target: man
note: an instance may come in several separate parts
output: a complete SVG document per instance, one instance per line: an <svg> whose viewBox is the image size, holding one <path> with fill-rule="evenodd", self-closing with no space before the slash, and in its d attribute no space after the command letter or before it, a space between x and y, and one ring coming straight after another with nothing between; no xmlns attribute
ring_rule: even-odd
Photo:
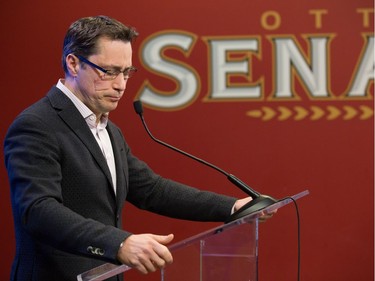
<svg viewBox="0 0 375 281"><path fill-rule="evenodd" d="M12 269L11 280L23 281L30 280L76 280L77 275L105 262L124 263L133 267L142 273L152 272L172 262L173 258L166 245L172 241L174 235L133 234L121 229L121 213L125 200L140 208L175 218L202 221L225 221L232 212L237 210L252 198L245 198L241 200L192 188L157 175L143 162L133 155L120 130L108 118L108 113L115 109L124 93L128 80L136 70L132 65L132 41L137 35L136 31L111 18L100 16L80 19L71 25L65 37L62 60L66 79L60 79L47 95L19 115L9 129L4 144L5 161L9 177L17 245L15 258Z"/></svg>

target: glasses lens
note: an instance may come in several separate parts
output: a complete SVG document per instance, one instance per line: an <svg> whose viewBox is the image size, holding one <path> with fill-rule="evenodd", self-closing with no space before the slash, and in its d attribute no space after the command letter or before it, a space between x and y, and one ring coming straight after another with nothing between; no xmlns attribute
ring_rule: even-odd
<svg viewBox="0 0 375 281"><path fill-rule="evenodd" d="M107 72L103 74L102 79L105 80L114 80L120 73L121 72L117 72L107 71Z"/></svg>
<svg viewBox="0 0 375 281"><path fill-rule="evenodd" d="M124 79L128 79L128 78L132 77L137 70L135 67L129 67L129 68L124 70L123 72L117 71L111 71L107 70L101 77L102 80L113 80L117 78L117 76L123 73L124 77Z"/></svg>
<svg viewBox="0 0 375 281"><path fill-rule="evenodd" d="M137 72L137 68L133 67L131 67L127 69L124 71L124 76L125 78L129 78L131 77Z"/></svg>

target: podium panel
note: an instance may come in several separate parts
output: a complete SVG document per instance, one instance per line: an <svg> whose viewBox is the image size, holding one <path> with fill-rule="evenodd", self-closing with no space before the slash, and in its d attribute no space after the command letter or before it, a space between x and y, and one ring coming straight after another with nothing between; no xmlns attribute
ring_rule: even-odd
<svg viewBox="0 0 375 281"><path fill-rule="evenodd" d="M243 280L252 281L257 281L258 275L258 218L265 212L271 212L277 210L293 201L309 194L307 190L296 195L280 200L273 204L259 211L255 212L223 225L204 232L172 245L169 248L174 258L174 262L161 271L161 281L237 281ZM76 276L78 281L100 281L130 270L130 266L107 263Z"/></svg>
<svg viewBox="0 0 375 281"><path fill-rule="evenodd" d="M215 233L199 240L194 240L191 244L175 249L171 249L174 259L173 264L162 270L161 277L161 281L208 281L212 280L217 281L240 281L244 280L257 281L257 264L258 220L253 220L248 223L239 225L236 227L223 230L219 228Z"/></svg>

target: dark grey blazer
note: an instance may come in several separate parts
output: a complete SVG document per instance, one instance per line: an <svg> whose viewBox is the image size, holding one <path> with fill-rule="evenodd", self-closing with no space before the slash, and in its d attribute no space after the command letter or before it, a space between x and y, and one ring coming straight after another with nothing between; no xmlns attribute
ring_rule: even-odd
<svg viewBox="0 0 375 281"><path fill-rule="evenodd" d="M98 145L85 121L73 104L59 89L53 87L46 96L20 114L9 128L4 145L5 162L9 177L16 238L16 252L11 275L11 281L59 281L76 280L76 275L106 262L116 263L116 256L120 243L131 234L121 229L121 215L125 200L139 207L159 214L182 219L206 221L224 221L230 213L235 198L204 192L163 178L156 174L143 162L133 156L119 128L109 121L107 128L111 139L115 157L117 177L117 195L114 194L109 169Z"/></svg>

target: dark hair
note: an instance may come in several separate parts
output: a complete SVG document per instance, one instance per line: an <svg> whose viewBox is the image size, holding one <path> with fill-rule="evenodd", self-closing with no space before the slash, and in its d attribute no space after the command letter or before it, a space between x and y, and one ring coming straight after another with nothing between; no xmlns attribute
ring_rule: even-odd
<svg viewBox="0 0 375 281"><path fill-rule="evenodd" d="M138 32L132 27L127 26L116 20L107 16L97 16L93 17L88 17L82 18L72 23L67 32L64 39L63 47L62 62L65 73L67 73L66 58L71 53L85 57L89 56L96 53L96 44L99 38L107 37L111 40L120 40L126 42L131 42L138 36Z"/></svg>

